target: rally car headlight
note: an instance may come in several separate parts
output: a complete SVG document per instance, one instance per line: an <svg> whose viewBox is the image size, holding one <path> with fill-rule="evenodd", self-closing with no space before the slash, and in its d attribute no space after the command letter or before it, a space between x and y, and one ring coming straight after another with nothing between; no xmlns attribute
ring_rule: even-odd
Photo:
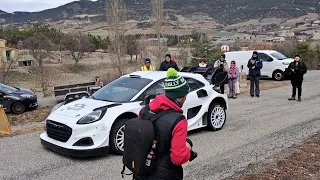
<svg viewBox="0 0 320 180"><path fill-rule="evenodd" d="M101 110L98 110L94 111L83 117L76 123L78 124L89 124L100 120L101 118L102 112Z"/></svg>

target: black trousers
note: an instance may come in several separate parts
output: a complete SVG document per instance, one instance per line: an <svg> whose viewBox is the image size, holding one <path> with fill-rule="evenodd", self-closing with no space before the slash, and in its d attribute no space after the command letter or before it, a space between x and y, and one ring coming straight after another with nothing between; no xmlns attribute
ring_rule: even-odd
<svg viewBox="0 0 320 180"><path fill-rule="evenodd" d="M254 94L257 96L261 95L260 94L260 76L250 76L250 95L253 96L254 96Z"/></svg>
<svg viewBox="0 0 320 180"><path fill-rule="evenodd" d="M221 85L220 88L221 94L224 94L224 88L225 90L224 86L225 88L225 84Z"/></svg>
<svg viewBox="0 0 320 180"><path fill-rule="evenodd" d="M304 80L296 80L291 82L292 86L292 97L295 97L296 95L296 91L298 88L298 97L301 97L302 93L302 81Z"/></svg>

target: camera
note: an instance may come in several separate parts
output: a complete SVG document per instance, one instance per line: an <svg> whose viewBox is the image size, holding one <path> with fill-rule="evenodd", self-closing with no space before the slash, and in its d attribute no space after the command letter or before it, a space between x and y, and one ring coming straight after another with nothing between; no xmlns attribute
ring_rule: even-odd
<svg viewBox="0 0 320 180"><path fill-rule="evenodd" d="M188 142L189 143L191 147L193 147L193 143L192 142L189 138L186 138L186 142Z"/></svg>
<svg viewBox="0 0 320 180"><path fill-rule="evenodd" d="M192 149L191 151L191 155L189 160L190 162L194 160L196 158L197 158L198 155L196 151L195 153Z"/></svg>
<svg viewBox="0 0 320 180"><path fill-rule="evenodd" d="M197 158L198 155L197 152L196 152L192 150L190 150L190 154L191 153L189 161L191 162L192 161L196 158ZM185 140L191 145L189 146L193 147L193 145L192 141L188 138Z"/></svg>

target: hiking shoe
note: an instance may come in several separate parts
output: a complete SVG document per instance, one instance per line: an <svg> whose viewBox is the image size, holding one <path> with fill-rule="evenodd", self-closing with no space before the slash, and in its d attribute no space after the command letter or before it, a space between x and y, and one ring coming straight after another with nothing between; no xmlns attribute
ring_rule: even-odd
<svg viewBox="0 0 320 180"><path fill-rule="evenodd" d="M296 97L292 97L287 99L290 101L297 100L294 98Z"/></svg>

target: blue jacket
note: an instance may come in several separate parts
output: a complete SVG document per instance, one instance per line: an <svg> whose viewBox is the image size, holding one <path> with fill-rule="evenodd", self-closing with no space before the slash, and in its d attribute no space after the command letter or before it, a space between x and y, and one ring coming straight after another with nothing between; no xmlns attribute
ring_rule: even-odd
<svg viewBox="0 0 320 180"><path fill-rule="evenodd" d="M263 67L263 63L261 59L257 59L254 63L251 63L251 58L248 62L247 66L249 69L249 76L261 76L261 70ZM253 70L252 67L255 67Z"/></svg>

